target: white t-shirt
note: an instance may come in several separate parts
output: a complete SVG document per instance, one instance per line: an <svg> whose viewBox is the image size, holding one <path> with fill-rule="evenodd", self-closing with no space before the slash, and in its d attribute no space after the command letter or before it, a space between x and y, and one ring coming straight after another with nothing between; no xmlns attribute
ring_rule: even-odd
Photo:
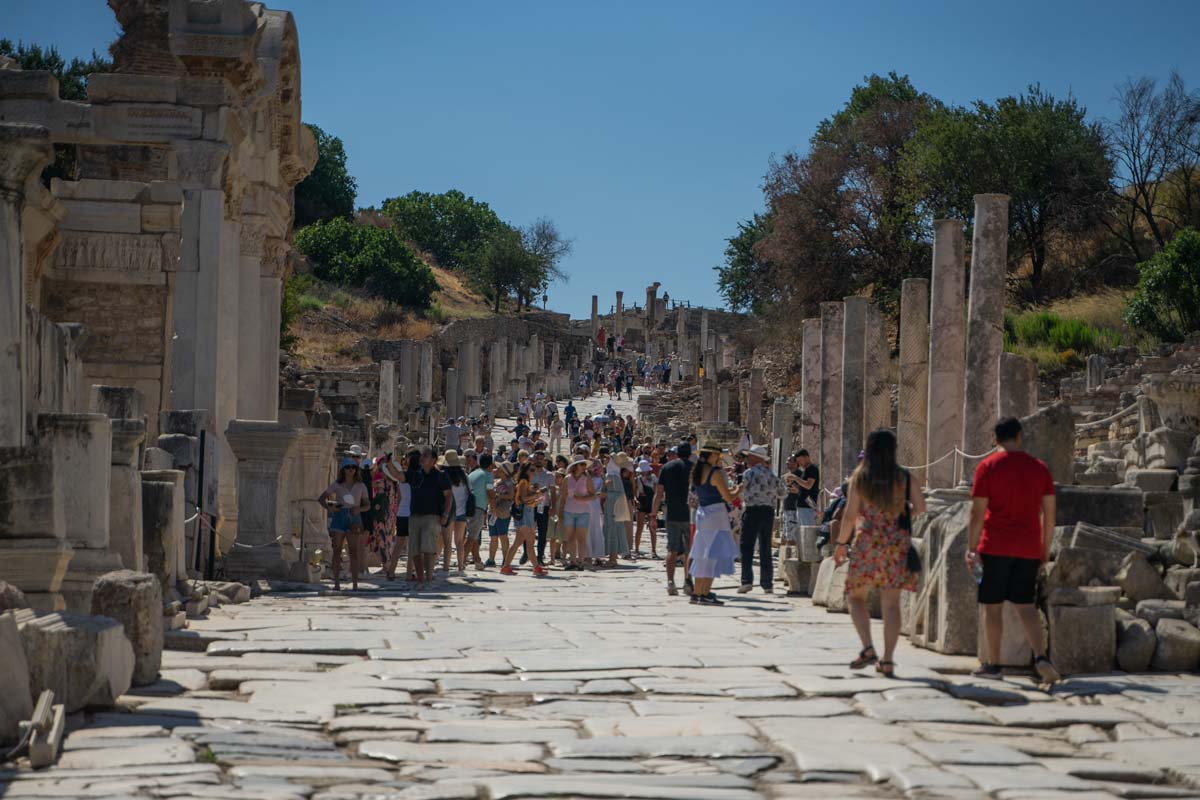
<svg viewBox="0 0 1200 800"><path fill-rule="evenodd" d="M470 489L469 483L465 481L460 485L452 485L451 488L454 501L455 515L462 515L466 513L467 504L467 500Z"/></svg>
<svg viewBox="0 0 1200 800"><path fill-rule="evenodd" d="M406 518L411 516L411 505L412 489L410 483L404 482L398 484L399 498L397 513L397 518Z"/></svg>

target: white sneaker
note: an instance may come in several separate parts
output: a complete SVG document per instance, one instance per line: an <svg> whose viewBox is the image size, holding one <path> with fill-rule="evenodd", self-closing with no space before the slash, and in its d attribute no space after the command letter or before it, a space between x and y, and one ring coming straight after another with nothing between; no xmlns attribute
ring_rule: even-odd
<svg viewBox="0 0 1200 800"><path fill-rule="evenodd" d="M749 593L752 589L752 584L744 584L737 589L737 593L742 594Z"/></svg>

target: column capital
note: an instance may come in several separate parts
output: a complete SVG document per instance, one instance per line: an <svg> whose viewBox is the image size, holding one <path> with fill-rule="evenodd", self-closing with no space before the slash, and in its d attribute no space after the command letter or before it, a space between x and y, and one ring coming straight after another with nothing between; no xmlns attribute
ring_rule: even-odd
<svg viewBox="0 0 1200 800"><path fill-rule="evenodd" d="M2 122L0 126L0 190L9 193L22 193L28 177L49 163L53 156L48 129L42 126L23 123Z"/></svg>

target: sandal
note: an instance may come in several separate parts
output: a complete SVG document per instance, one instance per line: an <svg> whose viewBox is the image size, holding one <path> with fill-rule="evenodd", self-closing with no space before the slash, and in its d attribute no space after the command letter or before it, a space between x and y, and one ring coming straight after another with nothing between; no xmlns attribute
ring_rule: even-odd
<svg viewBox="0 0 1200 800"><path fill-rule="evenodd" d="M893 661L885 660L877 661L876 667L876 671L886 678L895 678L894 669L895 665Z"/></svg>
<svg viewBox="0 0 1200 800"><path fill-rule="evenodd" d="M878 659L876 652L873 646L869 646L860 651L859 657L850 663L850 668L857 670L876 663Z"/></svg>

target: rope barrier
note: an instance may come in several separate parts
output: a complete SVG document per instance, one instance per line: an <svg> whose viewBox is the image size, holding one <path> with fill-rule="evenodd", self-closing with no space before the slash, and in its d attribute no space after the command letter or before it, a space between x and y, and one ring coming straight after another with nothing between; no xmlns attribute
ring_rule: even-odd
<svg viewBox="0 0 1200 800"><path fill-rule="evenodd" d="M1137 410L1137 402L1128 407L1106 418L1075 424L1076 430L1086 430L1095 427L1100 427L1128 416Z"/></svg>

